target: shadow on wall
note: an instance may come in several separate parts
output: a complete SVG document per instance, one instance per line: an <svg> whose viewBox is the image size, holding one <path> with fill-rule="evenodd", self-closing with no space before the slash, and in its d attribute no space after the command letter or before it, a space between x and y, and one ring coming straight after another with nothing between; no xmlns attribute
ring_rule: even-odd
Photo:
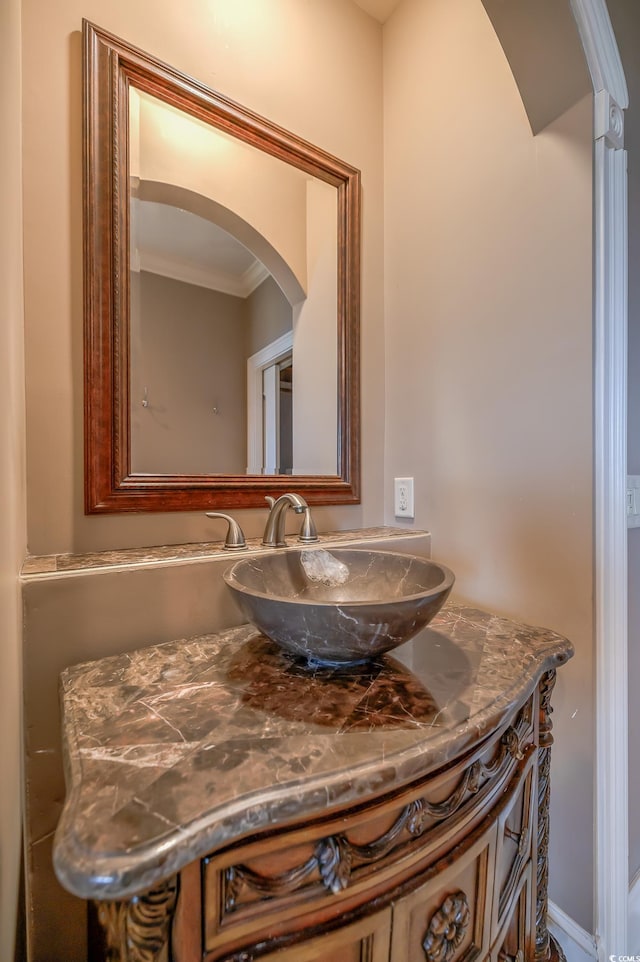
<svg viewBox="0 0 640 962"><path fill-rule="evenodd" d="M593 90L582 46L569 3L559 3L555 0L536 0L532 2L506 3L502 0L481 0L504 51L522 99L533 133L538 133Z"/></svg>

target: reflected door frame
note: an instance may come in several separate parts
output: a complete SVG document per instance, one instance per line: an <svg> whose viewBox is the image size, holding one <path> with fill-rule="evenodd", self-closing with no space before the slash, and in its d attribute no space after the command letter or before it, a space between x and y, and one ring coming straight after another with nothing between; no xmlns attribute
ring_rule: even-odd
<svg viewBox="0 0 640 962"><path fill-rule="evenodd" d="M263 399L263 371L291 354L293 347L293 331L288 331L247 359L247 475L265 474L263 458L265 437L264 438Z"/></svg>

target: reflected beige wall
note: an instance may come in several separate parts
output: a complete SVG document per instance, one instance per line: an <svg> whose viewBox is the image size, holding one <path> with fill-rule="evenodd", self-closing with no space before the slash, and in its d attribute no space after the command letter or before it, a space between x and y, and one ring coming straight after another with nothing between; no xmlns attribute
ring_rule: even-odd
<svg viewBox="0 0 640 962"><path fill-rule="evenodd" d="M269 276L248 296L246 303L248 326L248 340L247 355L251 356L274 341L288 331L292 331L292 309L273 277Z"/></svg>
<svg viewBox="0 0 640 962"><path fill-rule="evenodd" d="M137 473L242 474L246 473L246 360L247 320L245 299L143 271L138 276L140 300L139 315L132 314L131 339L132 392L131 396L132 470Z"/></svg>
<svg viewBox="0 0 640 962"><path fill-rule="evenodd" d="M432 530L434 554L456 572L458 597L513 617L552 627L573 639L578 654L560 673L554 701L555 748L552 797L551 896L578 924L593 932L593 644L591 192L592 188L591 97L584 99L534 138L499 41L479 0L405 0L384 28L385 124L385 306L387 406L385 468L387 521L393 518L393 476L415 477L416 526Z"/></svg>
<svg viewBox="0 0 640 962"><path fill-rule="evenodd" d="M321 529L353 527L380 519L383 501L383 439L379 426L383 421L382 204L381 28L360 9L344 0L215 0L193 0L188 13L168 0L112 0L62 0L49 4L24 0L24 168L29 550L39 553L208 540L213 529L202 513L188 513L85 517L83 505L81 81L81 19L87 18L361 169L366 213L363 234L362 386L363 392L363 496L361 505L320 509L315 514ZM248 535L261 534L266 512L256 509L238 513Z"/></svg>
<svg viewBox="0 0 640 962"><path fill-rule="evenodd" d="M0 771L3 775L0 796L0 959L12 960L18 905L18 885L21 850L21 783L22 779L21 744L21 605L18 587L18 574L25 551L26 532L24 478L24 397L21 184L20 45L20 2L8 0L0 5L0 128L3 132L3 146L0 156L0 208L2 212L0 236L0 513L2 517L0 543Z"/></svg>
<svg viewBox="0 0 640 962"><path fill-rule="evenodd" d="M338 335L335 306L337 302L337 260L334 247L332 226L337 220L337 205L328 185L316 181L307 184L307 241L308 297L294 313L293 418L293 474L337 474L337 398L338 384L336 343Z"/></svg>

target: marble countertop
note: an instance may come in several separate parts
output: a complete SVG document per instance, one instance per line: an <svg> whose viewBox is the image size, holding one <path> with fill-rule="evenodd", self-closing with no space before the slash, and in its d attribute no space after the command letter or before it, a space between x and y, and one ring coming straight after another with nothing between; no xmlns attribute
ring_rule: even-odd
<svg viewBox="0 0 640 962"><path fill-rule="evenodd" d="M372 797L424 775L464 752L472 743L495 728L513 707L523 702L543 672L566 662L573 652L571 644L552 631L521 625L476 609L449 605L415 639L357 671L309 668L278 649L249 625L189 640L179 640L76 666L62 673L63 731L68 795L55 837L54 864L60 882L83 898L120 899L145 890L206 853L253 832Z"/></svg>
<svg viewBox="0 0 640 962"><path fill-rule="evenodd" d="M174 565L181 562L190 563L218 558L230 559L230 553L224 549L224 540L213 542L203 542L112 550L79 554L66 554L30 556L22 564L21 577L25 580L44 575L99 571L117 568L143 567L151 565ZM410 539L427 535L427 532L412 528L401 528L390 526L373 526L373 527L319 533L318 538L320 544L344 545L372 540L387 540ZM272 548L263 547L261 537L247 538L247 547L250 553L272 552ZM288 548L300 547L294 535L290 535Z"/></svg>

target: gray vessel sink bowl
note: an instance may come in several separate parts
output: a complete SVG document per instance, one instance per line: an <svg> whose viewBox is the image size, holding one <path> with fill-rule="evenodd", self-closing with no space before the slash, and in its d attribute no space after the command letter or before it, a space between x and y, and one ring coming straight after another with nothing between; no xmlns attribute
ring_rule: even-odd
<svg viewBox="0 0 640 962"><path fill-rule="evenodd" d="M442 564L416 556L379 550L306 548L297 550L284 550L239 561L224 573L224 578L246 618L265 635L285 649L315 664L345 665L363 662L404 643L426 626L442 607L454 583L454 574Z"/></svg>

